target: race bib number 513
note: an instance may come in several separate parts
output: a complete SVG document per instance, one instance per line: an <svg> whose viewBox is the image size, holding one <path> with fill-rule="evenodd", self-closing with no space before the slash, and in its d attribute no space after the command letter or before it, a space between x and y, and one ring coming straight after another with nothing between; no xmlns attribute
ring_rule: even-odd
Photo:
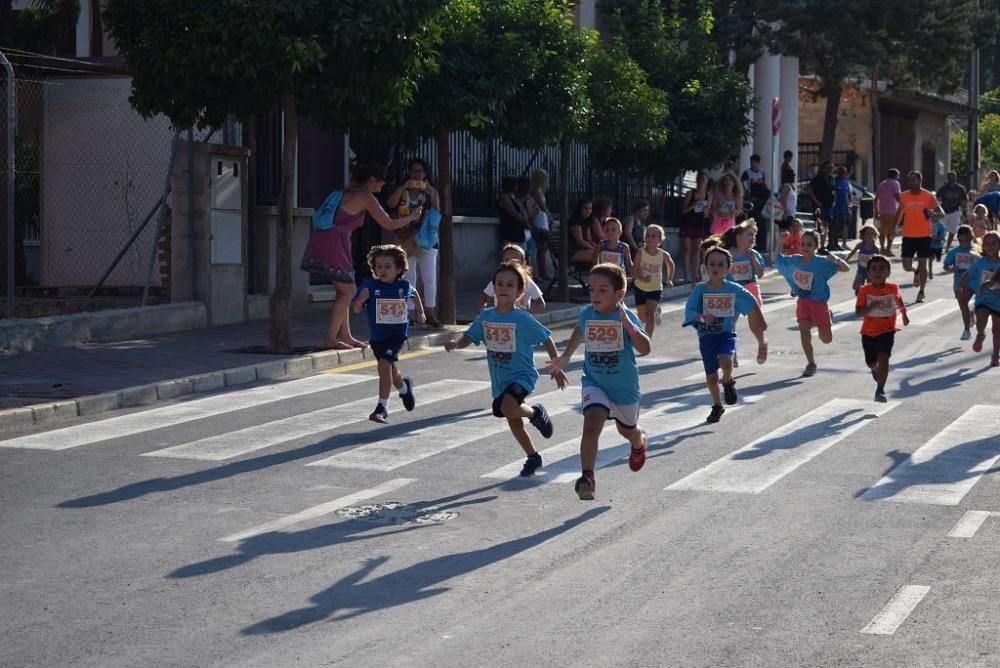
<svg viewBox="0 0 1000 668"><path fill-rule="evenodd" d="M406 324L407 320L407 314L406 301L403 299L376 299L376 323L389 325Z"/></svg>
<svg viewBox="0 0 1000 668"><path fill-rule="evenodd" d="M483 326L485 338L485 343L487 350L493 352L514 353L516 346L516 325L512 323L496 323L484 322Z"/></svg>
<svg viewBox="0 0 1000 668"><path fill-rule="evenodd" d="M623 335L622 322L618 320L598 320L596 321L586 321L585 344L587 352L610 352L623 350Z"/></svg>

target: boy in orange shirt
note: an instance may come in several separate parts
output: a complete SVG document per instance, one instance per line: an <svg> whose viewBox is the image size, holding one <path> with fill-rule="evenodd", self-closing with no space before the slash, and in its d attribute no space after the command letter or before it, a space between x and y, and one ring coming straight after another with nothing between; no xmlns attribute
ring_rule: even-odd
<svg viewBox="0 0 1000 668"><path fill-rule="evenodd" d="M896 330L896 311L901 312L904 326L908 326L909 319L897 284L886 282L890 272L890 261L884 255L875 255L868 260L868 277L870 282L859 289L856 304L856 315L863 318L861 333L865 360L877 384L874 400L878 402L886 402L885 386L888 374L888 368Z"/></svg>

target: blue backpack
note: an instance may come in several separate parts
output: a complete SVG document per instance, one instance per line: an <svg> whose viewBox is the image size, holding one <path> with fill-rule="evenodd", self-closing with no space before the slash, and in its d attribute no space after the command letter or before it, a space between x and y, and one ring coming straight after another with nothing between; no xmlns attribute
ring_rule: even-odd
<svg viewBox="0 0 1000 668"><path fill-rule="evenodd" d="M314 213L312 219L312 229L321 231L332 229L334 225L335 214L343 196L343 192L338 190L331 192L320 206Z"/></svg>
<svg viewBox="0 0 1000 668"><path fill-rule="evenodd" d="M442 217L441 212L434 208L429 208L423 222L414 237L414 241L418 247L429 250L439 243L439 227Z"/></svg>

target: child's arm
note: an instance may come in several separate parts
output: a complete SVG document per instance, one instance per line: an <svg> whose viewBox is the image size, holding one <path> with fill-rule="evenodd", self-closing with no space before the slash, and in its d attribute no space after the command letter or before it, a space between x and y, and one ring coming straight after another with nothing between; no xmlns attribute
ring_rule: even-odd
<svg viewBox="0 0 1000 668"><path fill-rule="evenodd" d="M628 252L623 253L623 257L625 264L626 275L633 278L633 263L631 254Z"/></svg>
<svg viewBox="0 0 1000 668"><path fill-rule="evenodd" d="M895 297L896 305L898 309L902 315L902 319L904 326L908 326L910 321L909 320L907 310L898 289L896 290Z"/></svg>
<svg viewBox="0 0 1000 668"><path fill-rule="evenodd" d="M665 251L662 251L663 255L663 263L667 270L667 277L664 285L667 287L673 287L673 281L675 270L675 265L669 253Z"/></svg>
<svg viewBox="0 0 1000 668"><path fill-rule="evenodd" d="M859 250L863 242L859 241L854 248L850 251L848 255L844 258L845 262L850 260Z"/></svg>
<svg viewBox="0 0 1000 668"><path fill-rule="evenodd" d="M646 355L650 353L651 349L651 341L644 331L636 326L629 317L629 311L623 303L619 303L619 314L625 330L629 335L636 350L641 355Z"/></svg>
<svg viewBox="0 0 1000 668"><path fill-rule="evenodd" d="M595 244L592 256L592 264L598 264L600 260L600 243Z"/></svg>
<svg viewBox="0 0 1000 668"><path fill-rule="evenodd" d="M358 293L352 304L352 311L356 314L361 313L369 297L369 290L366 288L362 288Z"/></svg>
<svg viewBox="0 0 1000 668"><path fill-rule="evenodd" d="M546 303L543 296L539 296L539 297L531 299L531 304L529 310L530 314L537 315L543 313L546 307Z"/></svg>
<svg viewBox="0 0 1000 668"><path fill-rule="evenodd" d="M418 292L414 289L412 293L412 297L415 308L415 313L418 323L422 324L426 322L426 314L422 300Z"/></svg>
<svg viewBox="0 0 1000 668"><path fill-rule="evenodd" d="M564 369L568 364L572 356L576 349L582 341L582 334L579 325L575 326L570 338L561 356L552 360L547 364L551 368L555 368Z"/></svg>
<svg viewBox="0 0 1000 668"><path fill-rule="evenodd" d="M544 347L550 358L548 365L550 369L550 375L557 384L559 389L564 389L569 384L566 376L563 370L558 364L559 356L557 348L551 336L544 342Z"/></svg>
<svg viewBox="0 0 1000 668"><path fill-rule="evenodd" d="M452 340L447 341L444 345L445 351L451 352L457 349L464 349L474 342L467 335L463 335L458 341Z"/></svg>
<svg viewBox="0 0 1000 668"><path fill-rule="evenodd" d="M831 254L826 257L837 266L837 270L842 273L850 271L850 266L842 259L835 255Z"/></svg>
<svg viewBox="0 0 1000 668"><path fill-rule="evenodd" d="M764 273L764 270L756 254L756 253L751 252L750 255L755 274L758 277L762 277Z"/></svg>
<svg viewBox="0 0 1000 668"><path fill-rule="evenodd" d="M963 289L967 287L967 284L970 276L970 272L966 271L959 280L958 287Z"/></svg>

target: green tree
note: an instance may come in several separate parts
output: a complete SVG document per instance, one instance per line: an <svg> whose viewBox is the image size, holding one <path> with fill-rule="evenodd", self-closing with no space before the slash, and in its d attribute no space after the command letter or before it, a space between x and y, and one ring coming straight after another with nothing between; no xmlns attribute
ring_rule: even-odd
<svg viewBox="0 0 1000 668"><path fill-rule="evenodd" d="M36 52L50 54L55 53L55 46L74 32L80 10L79 0L45 0L29 4L26 8L16 11L12 7L12 0L0 0L0 48L9 47Z"/></svg>
<svg viewBox="0 0 1000 668"><path fill-rule="evenodd" d="M214 0L208 3L185 0L109 0L104 19L133 75L132 105L144 116L166 114L176 128L220 126L229 114L245 118L280 107L284 117L281 189L276 244L276 280L271 302L270 345L277 352L291 351L291 210L298 112L345 127L365 115L399 122L404 108L413 101L418 76L433 67L436 33L426 22L443 0L339 0L333 3L322 0Z"/></svg>
<svg viewBox="0 0 1000 668"><path fill-rule="evenodd" d="M981 152L981 162L983 170L1000 169L1000 114L992 113L981 116L979 125ZM951 133L951 170L960 175L968 174L968 134L966 130L958 130Z"/></svg>

